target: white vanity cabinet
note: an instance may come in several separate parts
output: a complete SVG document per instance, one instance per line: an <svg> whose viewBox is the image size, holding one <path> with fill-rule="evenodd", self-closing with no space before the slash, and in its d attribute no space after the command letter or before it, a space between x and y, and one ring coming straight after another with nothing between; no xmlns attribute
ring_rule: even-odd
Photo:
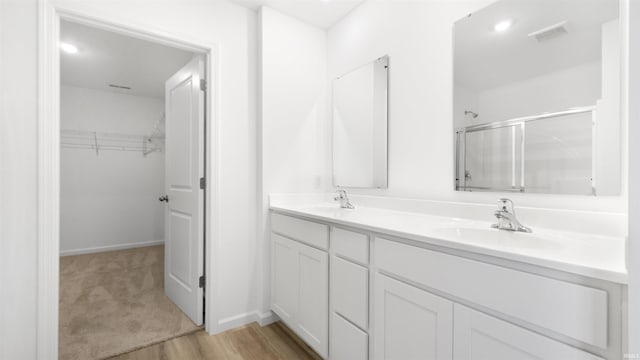
<svg viewBox="0 0 640 360"><path fill-rule="evenodd" d="M606 352L610 344L610 328L620 326L620 322L609 317L617 312L609 307L607 291L486 263L381 238L375 238L375 265L382 274L376 274L375 289L375 359L416 358L468 360L533 359L603 359L590 353L551 338L555 336L599 352ZM392 356L388 348L395 342L401 343L413 351L403 356ZM514 322L527 325L518 326L459 303L463 302L484 311L494 312ZM393 339L402 328L395 329L389 326L390 319L401 322L406 332L397 341ZM446 300L430 292L435 292L456 300ZM395 303L396 310L393 314L389 303ZM619 354L619 349L614 348L609 352ZM410 335L417 332L423 336Z"/></svg>
<svg viewBox="0 0 640 360"><path fill-rule="evenodd" d="M358 232L351 231L336 227L332 227L331 231L330 296L330 340L330 359L335 360L368 360L369 336L369 266L369 236Z"/></svg>
<svg viewBox="0 0 640 360"><path fill-rule="evenodd" d="M541 335L455 303L454 308L454 360L508 360L517 359L524 360L547 359L603 360L602 358L553 340Z"/></svg>
<svg viewBox="0 0 640 360"><path fill-rule="evenodd" d="M393 279L379 273L376 277L375 306L375 359L488 360L525 360L546 359L603 360L602 358L501 320L437 296L421 289Z"/></svg>
<svg viewBox="0 0 640 360"><path fill-rule="evenodd" d="M368 334L364 331L348 321L343 317L334 312L331 314L330 341L330 358L333 360L364 360L368 359Z"/></svg>
<svg viewBox="0 0 640 360"><path fill-rule="evenodd" d="M271 273L272 277L271 292L271 307L285 323L290 325L294 323L294 319L297 309L298 298L297 291L298 277L297 266L298 248L296 242L276 234L272 234L271 238L272 242L272 260Z"/></svg>
<svg viewBox="0 0 640 360"><path fill-rule="evenodd" d="M272 212L272 310L306 342L324 358L335 360L400 360L423 359L446 360L556 359L613 360L623 356L624 285L522 263L427 244L330 222L312 221Z"/></svg>
<svg viewBox="0 0 640 360"><path fill-rule="evenodd" d="M317 223L276 214L272 214L272 222L271 309L303 340L319 354L324 358L328 358L328 290L328 238L328 226ZM318 246L317 248L306 244Z"/></svg>
<svg viewBox="0 0 640 360"><path fill-rule="evenodd" d="M298 311L296 315L296 328L300 330L300 336L321 355L327 356L328 347L328 253L300 244L298 248L298 268L296 269L298 273Z"/></svg>
<svg viewBox="0 0 640 360"><path fill-rule="evenodd" d="M381 274L376 274L374 303L375 307L374 351L375 359L418 359L451 360L453 347L453 302Z"/></svg>

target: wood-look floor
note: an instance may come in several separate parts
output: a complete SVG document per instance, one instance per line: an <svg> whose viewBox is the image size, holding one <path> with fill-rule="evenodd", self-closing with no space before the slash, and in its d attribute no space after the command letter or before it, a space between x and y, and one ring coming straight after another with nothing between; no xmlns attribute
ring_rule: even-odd
<svg viewBox="0 0 640 360"><path fill-rule="evenodd" d="M287 360L306 359L317 360L322 359L291 333L289 329L278 323L262 327L254 323L249 325L211 336L202 330L128 353L111 358L118 360L189 360L203 359L260 360L278 359Z"/></svg>

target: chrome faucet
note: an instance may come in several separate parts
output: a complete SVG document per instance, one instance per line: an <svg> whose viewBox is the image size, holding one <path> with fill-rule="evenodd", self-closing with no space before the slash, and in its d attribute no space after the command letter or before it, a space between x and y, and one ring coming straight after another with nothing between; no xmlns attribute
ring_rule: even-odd
<svg viewBox="0 0 640 360"><path fill-rule="evenodd" d="M340 206L341 208L350 209L355 209L354 205L351 203L347 195L346 190L340 189L338 190L337 191L337 195L334 199L335 201L339 201L340 202Z"/></svg>
<svg viewBox="0 0 640 360"><path fill-rule="evenodd" d="M529 233L533 231L529 228L524 226L518 221L516 216L513 202L509 199L505 198L498 199L498 205L499 209L495 211L494 215L498 219L497 223L492 225L491 227L501 230L524 232Z"/></svg>

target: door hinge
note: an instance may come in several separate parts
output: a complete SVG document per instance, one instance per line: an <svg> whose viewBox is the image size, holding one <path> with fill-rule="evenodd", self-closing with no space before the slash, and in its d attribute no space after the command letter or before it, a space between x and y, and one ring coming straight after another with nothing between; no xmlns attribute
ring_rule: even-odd
<svg viewBox="0 0 640 360"><path fill-rule="evenodd" d="M204 275L199 277L199 288L204 288L205 286L205 277Z"/></svg>
<svg viewBox="0 0 640 360"><path fill-rule="evenodd" d="M206 187L206 181L204 177L201 177L199 182L200 186L201 187L199 188L204 190Z"/></svg>
<svg viewBox="0 0 640 360"><path fill-rule="evenodd" d="M202 91L206 91L206 79L200 79L200 90Z"/></svg>

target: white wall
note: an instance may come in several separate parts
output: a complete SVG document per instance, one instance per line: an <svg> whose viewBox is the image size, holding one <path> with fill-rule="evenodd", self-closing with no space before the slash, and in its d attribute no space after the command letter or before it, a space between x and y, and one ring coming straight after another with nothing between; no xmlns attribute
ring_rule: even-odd
<svg viewBox="0 0 640 360"><path fill-rule="evenodd" d="M452 31L454 21L493 2L481 0L455 1L438 0L404 1L378 1L368 0L328 30L328 74L330 78L385 54L390 55L389 90L389 190L352 190L353 193L470 202L493 203L503 194L489 193L467 193L454 191L454 143L452 115L453 70ZM621 196L603 197L520 194L509 194L518 206L528 206L622 212L626 211L626 186Z"/></svg>
<svg viewBox="0 0 640 360"><path fill-rule="evenodd" d="M219 239L218 249L208 248L217 260L215 267L219 300L215 308L210 310L218 315L220 328L250 319L257 307L256 293L260 282L255 279L257 265L255 249L256 207L256 165L255 70L256 66L255 51L257 31L257 14L253 11L225 1L191 0L137 0L122 2L106 0L83 1L65 0L54 0L55 4L70 10L91 16L106 17L121 22L130 22L166 33L181 35L195 40L218 45L219 54L218 109L212 109L218 114L219 124L219 150L219 196L218 203L220 215L217 232Z"/></svg>
<svg viewBox="0 0 640 360"><path fill-rule="evenodd" d="M36 209L37 191L37 134L36 130L37 102L37 2L33 0L2 0L0 4L0 229L0 304L0 359L34 359L36 355L36 306L37 284L36 278L37 262L36 235L37 213Z"/></svg>
<svg viewBox="0 0 640 360"><path fill-rule="evenodd" d="M103 0L88 1L54 0L54 3L66 9L91 16L106 17L121 22L130 22L166 33L179 35L217 45L219 50L218 109L212 109L218 114L219 124L219 149L219 193L218 206L220 211L219 228L210 231L216 231L219 237L218 249L208 248L217 260L215 267L219 300L212 312L218 314L220 328L250 319L257 307L256 293L260 282L255 279L257 265L255 249L256 243L256 150L255 87L257 16L254 11L223 1L193 0L137 0L122 2Z"/></svg>
<svg viewBox="0 0 640 360"><path fill-rule="evenodd" d="M263 282L262 293L262 312L269 310L269 297L270 251L268 226L268 194L273 193L317 192L324 191L329 173L327 160L324 156L331 149L327 146L326 83L326 32L268 8L262 7L260 15L261 48L260 61L261 87L262 93L260 112L261 140L261 202L260 215L261 221L258 233L263 262L259 276Z"/></svg>
<svg viewBox="0 0 640 360"><path fill-rule="evenodd" d="M257 264L255 256L256 236L256 135L255 130L256 12L224 1L192 0L134 0L125 2L105 0L83 1L63 0L53 2L73 12L135 24L141 24L161 33L180 35L196 40L218 44L220 53L218 88L218 109L214 109L220 119L219 168L220 175L219 192L220 221L217 230L220 241L218 249L207 249L219 259L214 266L218 276L217 305L209 311L222 319L219 326L234 319L244 320L257 309L259 282L255 277ZM36 349L36 281L37 259L36 243L37 203L37 99L38 3L34 0L2 0L1 4L2 60L2 130L0 134L2 193L2 243L6 245L1 253L2 279L1 358L14 359L34 359Z"/></svg>
<svg viewBox="0 0 640 360"><path fill-rule="evenodd" d="M629 237L628 260L629 283L628 314L628 325L629 331L628 338L629 353L640 357L640 218L640 188L632 185L629 190ZM629 70L628 83L624 84L629 90L627 101L629 124L629 139L640 137L640 87L640 2L629 0L626 6L630 9L628 18L629 26L626 42L629 46L627 65ZM640 141L629 141L629 184L640 184Z"/></svg>
<svg viewBox="0 0 640 360"><path fill-rule="evenodd" d="M60 249L62 255L111 250L160 243L164 242L164 203L158 202L158 197L164 194L164 153L155 152L145 156L140 152L103 150L97 155L92 149L72 149L62 147L61 152L61 170ZM143 135L150 135L164 111L164 103L162 99L68 86L61 86L61 129Z"/></svg>
<svg viewBox="0 0 640 360"><path fill-rule="evenodd" d="M602 26L602 98L597 102L596 117L596 125L595 148L596 152L595 165L596 187L599 194L607 195L618 194L621 184L616 174L622 174L625 178L627 173L626 158L628 154L628 137L627 132L628 118L624 117L625 121L619 122L609 120L623 117L622 107L626 104L622 101L623 73L621 67L623 63L622 47L623 37L623 21L610 21ZM620 141L621 133L623 141Z"/></svg>
<svg viewBox="0 0 640 360"><path fill-rule="evenodd" d="M268 280L261 289L258 285L268 272L268 262L256 257L256 244L262 250L264 242L255 243L257 214L263 214L267 194L285 187L263 188L265 176L293 183L279 173L294 174L285 168L272 169L256 184L256 68L256 13L223 1L185 0L82 1L56 0L72 11L100 17L107 16L120 21L142 23L155 30L220 44L219 116L220 122L220 214L220 248L208 250L221 254L217 265L219 302L212 311L218 313L224 326L253 312L260 300L267 302ZM368 1L329 31L329 71L326 80L386 53L391 56L390 147L390 190L370 192L374 194L483 202L493 202L497 194L453 193L453 148L451 130L451 29L453 21L491 2L487 0L467 1L424 0L420 2ZM0 283L3 295L0 300L0 359L34 359L36 348L36 311L37 137L37 2L33 0L2 0L0 4L0 191L0 242L4 248L0 255ZM596 198L521 195L515 201L529 205L618 211L626 207L626 197ZM287 191L310 191L316 189L331 168L325 165L325 174L301 176ZM318 58L304 65L308 56L295 49L284 53L294 57L301 67L321 71ZM274 132L279 140L292 141L277 123L260 137L261 142ZM320 46L322 31L309 31L297 35ZM330 148L326 139L322 144L301 144L303 149L321 148L329 160ZM269 142L261 148L276 150L269 157L288 155L285 151ZM280 97L282 107L300 106L285 95ZM636 265L631 271L632 284L637 285L638 270ZM632 245L631 258L640 258L637 246ZM275 85L287 88L289 93L301 97L285 83ZM640 14L635 4L634 21L640 23ZM303 173L316 174L314 169L302 169ZM302 24L290 28L298 31L306 27ZM258 233L263 235L264 225L261 221ZM260 184L262 188L259 198L255 195ZM640 83L636 73L632 83ZM305 46L311 55L317 51ZM640 331L636 320L635 335ZM638 57L638 45L633 52Z"/></svg>

